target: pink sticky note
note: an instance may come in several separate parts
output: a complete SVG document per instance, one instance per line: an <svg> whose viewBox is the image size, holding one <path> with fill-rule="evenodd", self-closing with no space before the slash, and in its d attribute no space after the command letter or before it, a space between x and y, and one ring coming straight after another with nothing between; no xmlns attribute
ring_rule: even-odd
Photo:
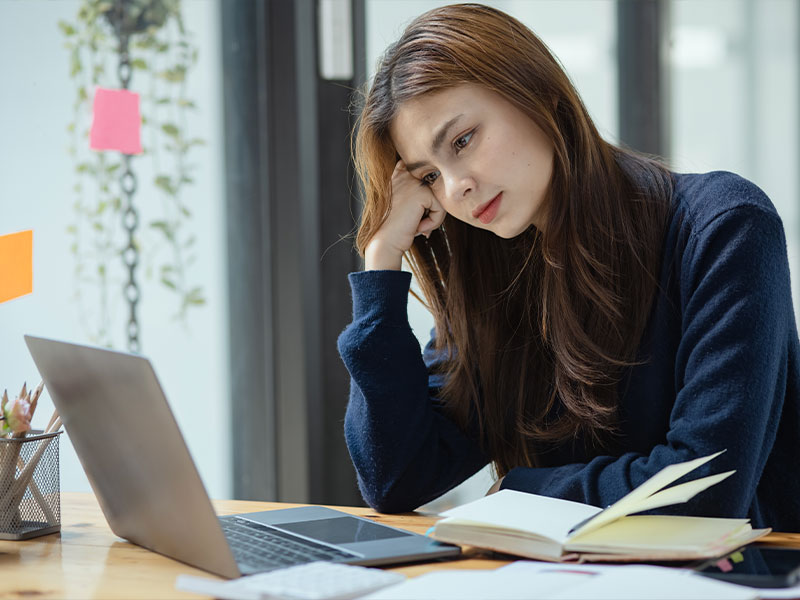
<svg viewBox="0 0 800 600"><path fill-rule="evenodd" d="M726 558L717 561L716 565L722 572L726 573L732 571L733 567L730 561Z"/></svg>
<svg viewBox="0 0 800 600"><path fill-rule="evenodd" d="M112 150L121 152L125 154L138 154L142 152L140 138L141 118L139 108L139 94L124 90L111 90L97 87L95 94L93 108L93 120L90 132L90 148L97 150Z"/></svg>

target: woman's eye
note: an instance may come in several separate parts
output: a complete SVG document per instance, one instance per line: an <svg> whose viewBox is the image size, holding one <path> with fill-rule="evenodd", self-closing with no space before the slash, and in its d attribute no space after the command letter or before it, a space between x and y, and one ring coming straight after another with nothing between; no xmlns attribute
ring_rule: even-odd
<svg viewBox="0 0 800 600"><path fill-rule="evenodd" d="M459 151L466 147L470 140L474 132L470 132L455 140L454 144L455 150Z"/></svg>
<svg viewBox="0 0 800 600"><path fill-rule="evenodd" d="M422 181L424 185L432 186L438 177L438 173L436 172L431 172L433 173L429 173L422 177Z"/></svg>

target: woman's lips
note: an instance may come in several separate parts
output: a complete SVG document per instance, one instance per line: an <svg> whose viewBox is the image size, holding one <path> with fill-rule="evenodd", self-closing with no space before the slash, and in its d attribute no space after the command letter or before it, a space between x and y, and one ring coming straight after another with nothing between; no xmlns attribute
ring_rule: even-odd
<svg viewBox="0 0 800 600"><path fill-rule="evenodd" d="M490 201L477 207L472 213L473 217L478 219L484 224L489 224L496 216L499 208L502 196L502 191Z"/></svg>

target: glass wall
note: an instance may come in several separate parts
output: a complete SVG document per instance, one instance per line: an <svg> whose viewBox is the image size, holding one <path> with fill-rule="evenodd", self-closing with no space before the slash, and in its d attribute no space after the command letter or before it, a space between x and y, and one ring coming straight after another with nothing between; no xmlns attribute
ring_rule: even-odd
<svg viewBox="0 0 800 600"><path fill-rule="evenodd" d="M22 338L24 333L127 350L128 305L122 289L128 275L120 255L128 240L122 224L120 178L123 168L119 152L90 150L88 136L96 87L120 88L113 37L107 18L87 12L90 2L29 0L22 2L0 2L0 66L2 127L0 174L0 234L33 229L33 293L0 305L0 387L16 394L24 381L34 387L40 379ZM230 496L229 407L226 270L219 13L218 0L195 0L181 3L182 29L174 18L159 26L159 15L150 15L153 32L133 39L130 89L141 96L143 153L130 161L138 182L133 202L140 216L135 242L140 261L136 273L139 290L138 318L142 354L151 359L211 496ZM66 436L62 438L62 490L89 491L88 483ZM46 393L34 417L34 426L44 427L53 408Z"/></svg>
<svg viewBox="0 0 800 600"><path fill-rule="evenodd" d="M673 0L670 5L672 22L670 42L671 86L671 164L677 171L692 172L727 170L735 172L758 184L773 201L784 222L790 256L796 314L800 299L797 274L800 270L800 250L797 245L800 232L800 206L798 199L800 177L798 144L799 140L798 96L800 69L798 39L800 23L800 4L791 0Z"/></svg>

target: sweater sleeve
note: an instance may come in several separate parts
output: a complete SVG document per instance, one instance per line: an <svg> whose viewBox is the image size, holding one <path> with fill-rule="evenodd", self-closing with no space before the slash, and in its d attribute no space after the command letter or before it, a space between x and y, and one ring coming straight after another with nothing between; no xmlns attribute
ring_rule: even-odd
<svg viewBox="0 0 800 600"><path fill-rule="evenodd" d="M628 453L618 456L599 456L584 464L570 464L549 468L515 468L508 473L501 487L574 500L598 506L608 506L666 466L722 450L728 451L692 474L688 479L735 469L735 475L705 491L686 504L669 508L661 512L706 516L747 517L763 469L774 442L783 405L786 385L788 343L793 325L789 272L783 229L778 215L761 207L746 205L727 210L690 235L680 264L682 330L675 361L676 396L669 418L669 428L665 442L652 448L648 454Z"/></svg>
<svg viewBox="0 0 800 600"><path fill-rule="evenodd" d="M408 322L407 301L411 278L410 273L393 271L365 271L349 275L353 298L353 320L338 339L339 352L351 376L350 398L345 417L346 442L356 470L359 487L366 502L380 512L399 512L412 510L444 493L476 472L488 462L475 439L459 429L443 412L438 396L443 377L433 372L439 360L430 341L423 355Z"/></svg>

